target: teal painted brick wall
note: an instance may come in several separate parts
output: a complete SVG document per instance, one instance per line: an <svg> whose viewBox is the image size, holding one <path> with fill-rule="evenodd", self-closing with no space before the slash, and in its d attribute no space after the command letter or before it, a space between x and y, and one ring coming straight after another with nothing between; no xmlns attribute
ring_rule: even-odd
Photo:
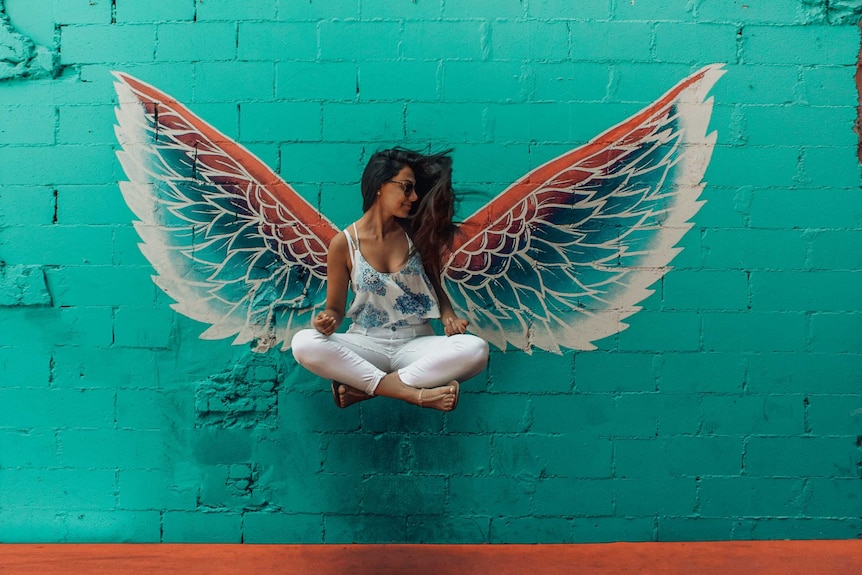
<svg viewBox="0 0 862 575"><path fill-rule="evenodd" d="M59 57L58 77L20 77L0 82L0 542L63 542L91 541L277 543L415 542L472 543L831 538L862 536L862 314L859 310L862 200L854 123L858 98L854 80L859 50L858 2L685 0L571 2L567 0L325 0L41 1L5 0L13 26ZM359 214L358 178L370 152L393 144L455 148L455 179L466 195L458 210L464 218L528 170L583 143L651 102L692 70L719 61L728 70L715 87L711 129L719 131L700 211L680 244L684 250L623 333L599 341L596 352L493 352L487 372L466 383L459 409L445 416L379 399L342 412L333 408L326 383L299 368L290 355L273 350L262 356L228 341L200 341L202 326L172 311L170 299L156 288L116 182L124 177L115 158L113 70L125 71L166 91L256 154L341 227Z"/></svg>

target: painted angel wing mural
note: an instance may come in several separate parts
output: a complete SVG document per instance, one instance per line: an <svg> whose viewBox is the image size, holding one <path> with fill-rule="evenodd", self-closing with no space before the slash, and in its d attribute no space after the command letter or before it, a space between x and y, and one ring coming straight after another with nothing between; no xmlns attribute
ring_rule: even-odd
<svg viewBox="0 0 862 575"><path fill-rule="evenodd" d="M444 284L453 304L471 321L471 330L503 350L508 344L529 352L533 347L560 353L560 348L595 349L593 342L629 327L621 321L640 309L635 305L653 292L647 288L663 276L679 248L675 247L703 202L698 201L716 135L706 133L713 103L705 95L724 72L715 64L688 77L647 108L576 149L551 160L523 177L464 222L457 244L445 267Z"/></svg>
<svg viewBox="0 0 862 575"><path fill-rule="evenodd" d="M668 264L680 249L674 246L692 225L716 133L706 134L712 105L706 94L723 72L717 64L703 69L683 81L650 106L587 143L533 170L465 221L444 270L444 284L457 311L471 321L471 330L502 349L592 349L595 341L628 327L621 321L640 309L635 305L653 292L648 288L668 271ZM123 196L136 216L142 251L158 273L153 280L175 301L174 310L211 326L200 337L214 339L234 336L236 344L255 341L260 352L282 341L286 350L292 333L309 325L311 317L325 304L326 246L338 230L257 158L164 93L128 75L118 73L117 137L123 149L117 153L129 181L120 183Z"/></svg>
<svg viewBox="0 0 862 575"><path fill-rule="evenodd" d="M172 307L180 313L211 326L200 336L206 340L235 336L234 344L255 341L260 352L281 341L289 342L292 333L309 325L312 317L325 301L326 249L337 229L254 155L213 128L171 97L126 74L115 73L118 98L116 135L123 149L117 153L128 180L119 184L125 200L139 220L134 225L143 242L139 247L156 270L155 283L176 302Z"/></svg>

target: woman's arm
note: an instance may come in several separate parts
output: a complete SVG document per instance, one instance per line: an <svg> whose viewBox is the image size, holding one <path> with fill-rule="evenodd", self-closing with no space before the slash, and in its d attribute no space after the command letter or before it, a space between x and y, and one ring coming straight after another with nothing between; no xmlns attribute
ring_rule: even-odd
<svg viewBox="0 0 862 575"><path fill-rule="evenodd" d="M447 294L443 288L439 278L432 276L431 281L437 296L438 303L445 334L449 336L466 333L466 329L469 324L467 320L457 317L452 306Z"/></svg>
<svg viewBox="0 0 862 575"><path fill-rule="evenodd" d="M326 309L318 314L313 321L313 326L321 333L328 336L335 332L342 323L344 316L350 274L348 244L343 231L334 237L330 244L327 259L327 286Z"/></svg>

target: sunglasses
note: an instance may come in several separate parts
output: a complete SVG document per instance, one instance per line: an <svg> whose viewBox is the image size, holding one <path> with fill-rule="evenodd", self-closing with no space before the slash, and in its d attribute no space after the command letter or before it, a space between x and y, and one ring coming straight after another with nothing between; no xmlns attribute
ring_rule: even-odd
<svg viewBox="0 0 862 575"><path fill-rule="evenodd" d="M409 198L412 193L416 191L416 187L414 183L407 181L389 180L388 183L394 183L400 186L403 192L405 197Z"/></svg>

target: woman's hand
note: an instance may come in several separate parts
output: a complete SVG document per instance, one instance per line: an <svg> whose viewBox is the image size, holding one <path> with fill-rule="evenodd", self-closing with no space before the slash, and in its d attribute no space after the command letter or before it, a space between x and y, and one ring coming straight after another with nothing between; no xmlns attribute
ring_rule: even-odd
<svg viewBox="0 0 862 575"><path fill-rule="evenodd" d="M325 311L321 311L313 320L313 326L322 334L328 336L332 334L338 328L338 321Z"/></svg>
<svg viewBox="0 0 862 575"><path fill-rule="evenodd" d="M444 331L447 336L450 336L458 334L464 334L469 323L467 320L459 318L455 316L449 316L443 320Z"/></svg>

